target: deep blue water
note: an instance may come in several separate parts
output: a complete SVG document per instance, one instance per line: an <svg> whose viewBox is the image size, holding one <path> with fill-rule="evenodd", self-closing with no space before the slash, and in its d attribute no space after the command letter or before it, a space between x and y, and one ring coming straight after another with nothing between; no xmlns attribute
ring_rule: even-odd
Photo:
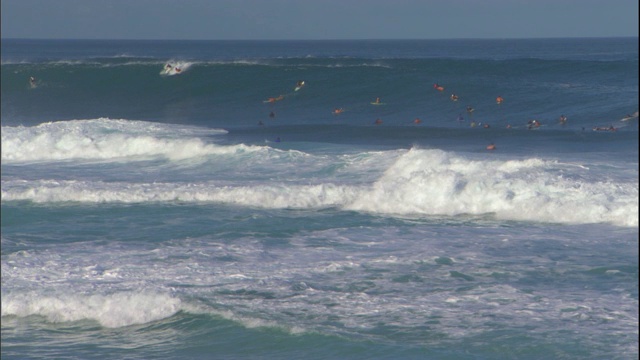
<svg viewBox="0 0 640 360"><path fill-rule="evenodd" d="M17 359L53 358L288 359L387 359L410 358L457 359L636 359L638 350L638 38L587 39L332 41L109 41L2 40L1 91L2 155L2 356ZM163 74L167 63L182 71Z"/></svg>

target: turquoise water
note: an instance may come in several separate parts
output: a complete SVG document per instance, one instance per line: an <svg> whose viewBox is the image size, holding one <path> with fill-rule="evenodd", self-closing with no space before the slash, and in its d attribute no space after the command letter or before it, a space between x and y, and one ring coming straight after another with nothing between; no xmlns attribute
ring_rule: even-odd
<svg viewBox="0 0 640 360"><path fill-rule="evenodd" d="M638 110L638 45L635 39L542 39L538 40L174 42L2 40L2 355L18 359L51 358L270 358L599 359L629 359L638 357L638 119L620 120ZM177 75L160 74L167 62L183 68ZM303 89L293 91L298 80L306 81ZM378 96L385 106L369 105ZM446 87L442 93L433 88L434 82ZM543 126L529 128L533 118ZM283 94L281 101L263 102ZM593 131L612 126L616 131Z"/></svg>

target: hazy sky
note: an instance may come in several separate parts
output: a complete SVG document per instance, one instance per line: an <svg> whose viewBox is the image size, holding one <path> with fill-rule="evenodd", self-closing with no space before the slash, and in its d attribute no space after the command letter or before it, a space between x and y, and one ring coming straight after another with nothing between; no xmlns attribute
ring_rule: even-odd
<svg viewBox="0 0 640 360"><path fill-rule="evenodd" d="M638 36L638 0L20 0L19 0L1 0L1 38L148 39L369 39L500 38L578 37Z"/></svg>

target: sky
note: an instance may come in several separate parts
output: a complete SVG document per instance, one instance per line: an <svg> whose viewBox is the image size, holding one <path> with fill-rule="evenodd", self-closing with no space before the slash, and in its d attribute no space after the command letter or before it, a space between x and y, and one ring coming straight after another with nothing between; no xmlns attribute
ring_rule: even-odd
<svg viewBox="0 0 640 360"><path fill-rule="evenodd" d="M638 36L638 0L200 0L1 0L1 38L67 39L242 40L388 39L513 38L596 37Z"/></svg>

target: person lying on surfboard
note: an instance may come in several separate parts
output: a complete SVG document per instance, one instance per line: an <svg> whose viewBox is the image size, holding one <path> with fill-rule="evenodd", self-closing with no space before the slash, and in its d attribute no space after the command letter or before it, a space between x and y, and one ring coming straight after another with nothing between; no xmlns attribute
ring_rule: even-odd
<svg viewBox="0 0 640 360"><path fill-rule="evenodd" d="M277 101L279 101L285 98L284 97L283 95L282 95L277 96L279 97L271 97L265 102L273 103Z"/></svg>
<svg viewBox="0 0 640 360"><path fill-rule="evenodd" d="M527 124L528 125L527 127L528 129L537 128L541 126L541 124L538 120L532 119L534 120L529 120Z"/></svg>

